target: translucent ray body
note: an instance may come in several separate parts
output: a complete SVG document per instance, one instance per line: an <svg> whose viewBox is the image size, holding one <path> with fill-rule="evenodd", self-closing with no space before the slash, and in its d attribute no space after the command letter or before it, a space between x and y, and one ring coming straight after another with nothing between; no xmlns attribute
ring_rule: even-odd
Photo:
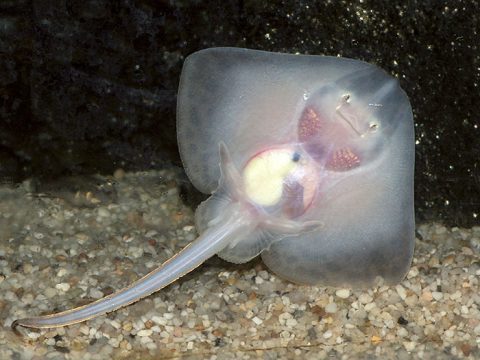
<svg viewBox="0 0 480 360"><path fill-rule="evenodd" d="M373 285L379 278L390 284L403 279L411 260L414 242L413 184L414 146L412 113L408 99L396 80L375 66L356 60L332 57L280 54L236 48L211 48L193 54L185 60L179 88L177 115L178 142L182 159L189 178L198 189L213 195L198 207L196 217L200 237L173 258L129 287L89 305L58 314L17 320L14 325L37 327L62 326L82 321L129 304L162 288L193 269L215 253L227 260L239 263L247 261L260 254L269 268L286 279L302 283L359 287Z"/></svg>

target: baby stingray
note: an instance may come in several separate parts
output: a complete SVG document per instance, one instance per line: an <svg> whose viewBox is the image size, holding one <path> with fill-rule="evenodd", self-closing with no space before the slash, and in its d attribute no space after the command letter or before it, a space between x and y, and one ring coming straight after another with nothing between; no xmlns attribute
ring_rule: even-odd
<svg viewBox="0 0 480 360"><path fill-rule="evenodd" d="M260 254L264 262L274 273L293 282L358 288L372 286L378 282L394 285L405 276L411 261L414 243L413 181L414 161L414 138L412 112L408 99L396 80L377 67L361 61L338 57L294 55L235 48L210 48L191 54L184 63L178 94L177 123L179 149L186 172L194 186L211 197L200 205L195 213L199 237L158 268L126 288L87 305L55 314L17 320L11 325L38 328L57 327L81 322L130 304L163 288L194 269L214 255L235 263L244 263Z"/></svg>

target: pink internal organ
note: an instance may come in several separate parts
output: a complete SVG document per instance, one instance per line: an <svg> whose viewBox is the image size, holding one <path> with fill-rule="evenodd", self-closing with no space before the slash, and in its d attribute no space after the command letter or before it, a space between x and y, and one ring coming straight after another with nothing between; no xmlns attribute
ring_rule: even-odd
<svg viewBox="0 0 480 360"><path fill-rule="evenodd" d="M320 116L313 108L307 107L303 112L298 123L298 137L299 141L303 143L305 149L315 161L320 161L325 151L323 146L320 141L320 133L325 121Z"/></svg>
<svg viewBox="0 0 480 360"><path fill-rule="evenodd" d="M285 215L289 218L295 218L301 215L305 212L307 204L305 204L304 193L304 189L302 185L296 182L294 183L285 185L283 191L283 196L284 200L283 205L283 211Z"/></svg>
<svg viewBox="0 0 480 360"><path fill-rule="evenodd" d="M321 130L329 134L322 137L324 138L328 136L330 140L335 142L339 140L338 137L347 136L341 132L332 132L332 129L326 126L325 122L321 117L318 112L311 107L306 107L302 114L298 124L298 137L300 141L304 143L305 148L314 159L320 162L324 159L326 151L330 144L322 144ZM346 171L354 168L360 165L360 157L349 147L343 147L334 151L332 156L326 160L326 168L335 171ZM323 143L327 140L323 138ZM339 145L332 145L335 147Z"/></svg>
<svg viewBox="0 0 480 360"><path fill-rule="evenodd" d="M298 124L298 137L301 142L307 142L318 134L321 128L322 123L321 119L319 115L315 110L308 106L303 112Z"/></svg>
<svg viewBox="0 0 480 360"><path fill-rule="evenodd" d="M360 165L360 159L357 154L353 152L351 148L347 147L335 151L331 157L327 160L326 167L328 170L339 171L345 171L350 170Z"/></svg>
<svg viewBox="0 0 480 360"><path fill-rule="evenodd" d="M317 169L310 165L305 165L301 171L285 179L282 196L283 200L282 205L283 213L289 218L293 219L303 214L311 205L315 196L318 183L318 178L316 173Z"/></svg>

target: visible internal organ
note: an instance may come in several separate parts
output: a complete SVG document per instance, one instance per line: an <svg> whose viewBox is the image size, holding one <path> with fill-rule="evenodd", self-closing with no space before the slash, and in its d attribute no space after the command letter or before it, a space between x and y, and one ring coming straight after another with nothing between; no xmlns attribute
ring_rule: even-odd
<svg viewBox="0 0 480 360"><path fill-rule="evenodd" d="M325 151L325 147L320 141L320 132L324 124L324 119L321 118L317 111L316 111L311 107L306 107L301 116L298 122L298 126L297 130L298 136L299 141L304 144L305 149L315 160L320 161Z"/></svg>
<svg viewBox="0 0 480 360"><path fill-rule="evenodd" d="M283 194L282 196L284 200L283 211L288 217L293 219L299 216L305 212L305 192L303 186L297 182L289 183L284 185Z"/></svg>
<svg viewBox="0 0 480 360"><path fill-rule="evenodd" d="M298 122L298 140L303 143L306 150L317 162L324 163L327 170L340 171L346 171L357 167L360 163L360 157L349 147L343 147L337 142L342 142L342 136L351 136L351 131L358 135L358 131L354 125L355 118L353 119L339 110L347 105L348 98L344 98L345 103L343 103L337 108L337 112L342 120L336 123L327 123L315 109L308 105L303 112ZM334 148L333 152L322 143L328 140L330 145ZM331 153L330 157L327 153Z"/></svg>
<svg viewBox="0 0 480 360"><path fill-rule="evenodd" d="M307 107L303 112L301 117L298 123L298 137L301 142L307 142L317 135L321 128L322 122L318 113L311 107Z"/></svg>
<svg viewBox="0 0 480 360"><path fill-rule="evenodd" d="M353 152L351 148L347 147L346 148L342 148L335 151L331 157L327 160L326 167L328 170L339 171L345 171L350 170L360 165L360 159L357 154Z"/></svg>
<svg viewBox="0 0 480 360"><path fill-rule="evenodd" d="M291 218L297 217L304 213L311 204L316 193L317 181L317 171L312 160L307 154L298 152L292 147L286 147L284 148L274 148L259 153L249 160L243 171L243 181L246 194L253 203L269 211L276 211L280 210L286 217Z"/></svg>

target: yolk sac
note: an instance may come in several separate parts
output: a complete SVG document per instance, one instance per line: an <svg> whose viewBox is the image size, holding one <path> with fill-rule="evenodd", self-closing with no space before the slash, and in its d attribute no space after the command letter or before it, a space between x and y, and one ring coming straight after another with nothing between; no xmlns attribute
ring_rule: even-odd
<svg viewBox="0 0 480 360"><path fill-rule="evenodd" d="M243 171L243 180L246 194L251 201L258 206L265 208L275 209L280 208L285 215L290 218L294 218L304 213L312 202L316 192L317 182L317 171L313 161L306 154L302 154L297 150L290 146L290 147L269 149L259 153L250 159L247 163Z"/></svg>

